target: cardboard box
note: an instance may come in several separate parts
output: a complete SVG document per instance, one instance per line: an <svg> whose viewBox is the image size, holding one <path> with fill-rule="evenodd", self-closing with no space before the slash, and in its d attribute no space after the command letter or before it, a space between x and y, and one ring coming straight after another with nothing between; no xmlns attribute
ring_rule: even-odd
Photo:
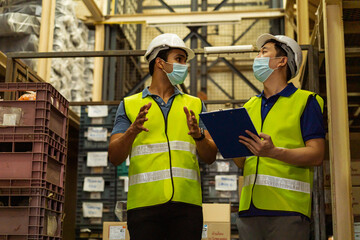
<svg viewBox="0 0 360 240"><path fill-rule="evenodd" d="M126 222L104 222L103 225L103 240L130 240L129 232L128 231Z"/></svg>
<svg viewBox="0 0 360 240"><path fill-rule="evenodd" d="M352 187L352 200L353 214L356 215L360 215L360 187ZM332 202L331 195L331 191L330 187L326 187L324 188L325 192L325 213L329 215L332 214L332 207L331 200Z"/></svg>
<svg viewBox="0 0 360 240"><path fill-rule="evenodd" d="M230 204L203 204L203 212L204 222L202 236L202 240L230 240L231 234L231 222L230 218L231 208Z"/></svg>
<svg viewBox="0 0 360 240"><path fill-rule="evenodd" d="M356 215L360 215L360 187L352 187L352 198L353 214Z"/></svg>
<svg viewBox="0 0 360 240"><path fill-rule="evenodd" d="M331 192L330 187L324 187L324 194L325 210L325 214L330 215L332 214L332 207Z"/></svg>
<svg viewBox="0 0 360 240"><path fill-rule="evenodd" d="M351 161L351 181L353 186L360 186L360 161ZM330 186L330 181L331 183L330 176L330 162L328 161L324 161L324 186Z"/></svg>
<svg viewBox="0 0 360 240"><path fill-rule="evenodd" d="M354 222L354 230L355 240L360 240L360 222Z"/></svg>
<svg viewBox="0 0 360 240"><path fill-rule="evenodd" d="M203 236L202 240L230 240L231 234L231 225L230 221L231 208L230 204L203 204L203 215L204 219L203 232L202 234ZM103 222L103 240L130 240L129 234L126 222Z"/></svg>
<svg viewBox="0 0 360 240"><path fill-rule="evenodd" d="M352 185L360 185L360 161L352 161L351 164L351 175Z"/></svg>

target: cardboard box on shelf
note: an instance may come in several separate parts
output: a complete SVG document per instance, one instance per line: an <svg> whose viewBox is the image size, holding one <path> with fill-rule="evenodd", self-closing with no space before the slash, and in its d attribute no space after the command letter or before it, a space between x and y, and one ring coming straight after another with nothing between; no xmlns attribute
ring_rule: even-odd
<svg viewBox="0 0 360 240"><path fill-rule="evenodd" d="M356 215L360 215L360 187L354 187L353 185L352 190L352 200L353 214ZM329 215L332 214L332 206L331 191L330 187L326 187L324 188L325 202L325 213Z"/></svg>
<svg viewBox="0 0 360 240"><path fill-rule="evenodd" d="M356 215L360 215L360 187L352 187L352 198L353 214Z"/></svg>
<svg viewBox="0 0 360 240"><path fill-rule="evenodd" d="M330 187L325 187L324 190L324 194L325 210L325 214L330 215L332 214L331 192Z"/></svg>
<svg viewBox="0 0 360 240"><path fill-rule="evenodd" d="M354 232L360 233L360 222L354 222Z"/></svg>
<svg viewBox="0 0 360 240"><path fill-rule="evenodd" d="M230 240L231 234L231 227L230 218L231 208L230 204L203 204L203 214L204 222L202 236L202 240Z"/></svg>
<svg viewBox="0 0 360 240"><path fill-rule="evenodd" d="M355 240L360 240L360 222L354 222L354 230Z"/></svg>
<svg viewBox="0 0 360 240"><path fill-rule="evenodd" d="M351 164L351 178L352 184L353 186L360 185L360 161L352 161Z"/></svg>
<svg viewBox="0 0 360 240"><path fill-rule="evenodd" d="M358 158L357 161L351 161L351 181L353 186L360 186L360 161L358 161L359 160ZM330 186L330 181L331 183L330 176L330 162L328 161L324 161L324 186Z"/></svg>
<svg viewBox="0 0 360 240"><path fill-rule="evenodd" d="M126 222L104 222L103 225L103 240L130 240L129 232L128 231Z"/></svg>

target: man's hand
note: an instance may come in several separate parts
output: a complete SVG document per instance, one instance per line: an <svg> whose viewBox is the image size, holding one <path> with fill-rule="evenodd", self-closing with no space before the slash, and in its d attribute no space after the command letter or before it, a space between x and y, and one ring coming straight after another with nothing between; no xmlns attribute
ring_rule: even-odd
<svg viewBox="0 0 360 240"><path fill-rule="evenodd" d="M247 130L246 129L246 133L252 138L248 138L244 136L239 136L239 142L245 145L255 156L266 157L270 157L274 156L274 151L276 148L273 143L270 136L266 134L262 133L258 134L260 135L258 136ZM262 138L264 139L262 141L261 137Z"/></svg>
<svg viewBox="0 0 360 240"><path fill-rule="evenodd" d="M147 113L151 106L151 102L149 102L149 103L140 108L139 114L138 115L135 120L131 125L130 127L133 132L133 133L138 134L143 131L144 131L148 132L149 130L148 129L144 127L144 123L149 120L146 117Z"/></svg>
<svg viewBox="0 0 360 240"><path fill-rule="evenodd" d="M189 130L188 134L192 136L193 138L197 138L201 137L201 135L200 128L199 128L195 114L191 109L189 113L189 111L187 107L184 107L184 111L186 115L187 121L187 123Z"/></svg>

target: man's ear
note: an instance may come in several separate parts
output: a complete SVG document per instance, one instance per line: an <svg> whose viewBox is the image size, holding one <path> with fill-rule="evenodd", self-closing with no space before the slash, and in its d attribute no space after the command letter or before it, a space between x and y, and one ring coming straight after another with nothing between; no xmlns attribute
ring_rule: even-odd
<svg viewBox="0 0 360 240"><path fill-rule="evenodd" d="M280 62L277 64L279 64L278 67L282 67L286 66L287 62L288 62L288 58L286 56L282 56L282 58Z"/></svg>
<svg viewBox="0 0 360 240"><path fill-rule="evenodd" d="M157 57L155 60L155 64L158 68L163 69L164 69L164 64L163 66L164 62L161 58Z"/></svg>

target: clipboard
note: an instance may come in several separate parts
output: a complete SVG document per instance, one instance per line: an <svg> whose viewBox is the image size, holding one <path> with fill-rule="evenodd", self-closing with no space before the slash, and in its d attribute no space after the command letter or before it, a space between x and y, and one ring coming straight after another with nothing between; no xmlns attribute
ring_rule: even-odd
<svg viewBox="0 0 360 240"><path fill-rule="evenodd" d="M220 152L224 158L232 158L248 156L252 156L253 154L246 146L239 142L239 136L242 135L251 138L244 130L248 130L258 135L254 125L251 120L246 108L241 107L241 108L222 110L211 112L203 113L199 114L200 117L210 134L218 148Z"/></svg>

